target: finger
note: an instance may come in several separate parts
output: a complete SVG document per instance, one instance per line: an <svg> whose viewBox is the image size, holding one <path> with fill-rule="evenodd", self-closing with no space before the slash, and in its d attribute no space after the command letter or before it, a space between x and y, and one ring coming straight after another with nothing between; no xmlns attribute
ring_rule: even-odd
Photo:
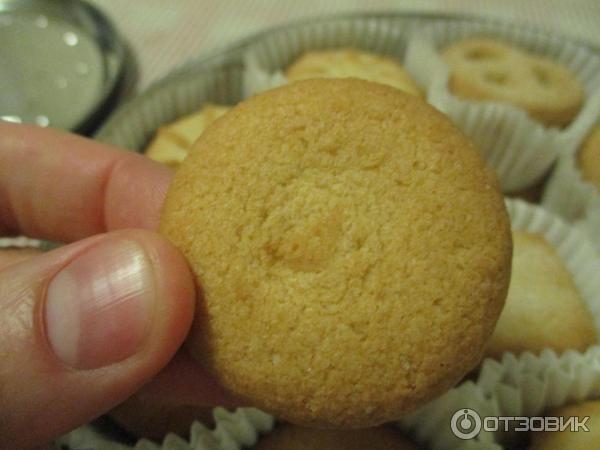
<svg viewBox="0 0 600 450"><path fill-rule="evenodd" d="M6 249L0 249L0 270L1 270L9 266L29 259L33 257L42 253L42 250L34 248L10 248Z"/></svg>
<svg viewBox="0 0 600 450"><path fill-rule="evenodd" d="M120 403L164 367L180 346L188 331L193 316L194 292L193 280L185 261L178 251L157 234L142 230L124 230L89 238L8 267L0 273L0 357L2 362L0 377L0 448L20 449L42 444L51 438L89 421Z"/></svg>
<svg viewBox="0 0 600 450"><path fill-rule="evenodd" d="M153 229L157 226L160 208L171 177L171 170L140 155L116 149L109 146L59 131L27 125L12 124L0 121L0 235L10 233L62 242L72 242L91 235L122 228L144 228Z"/></svg>

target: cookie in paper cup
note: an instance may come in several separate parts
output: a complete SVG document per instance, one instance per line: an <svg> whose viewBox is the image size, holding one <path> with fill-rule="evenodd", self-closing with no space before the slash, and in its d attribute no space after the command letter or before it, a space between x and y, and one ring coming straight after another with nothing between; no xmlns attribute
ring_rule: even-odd
<svg viewBox="0 0 600 450"><path fill-rule="evenodd" d="M480 146L488 162L498 173L504 192L513 192L529 187L541 179L559 155L577 147L591 126L600 109L600 56L584 45L539 31L498 22L452 21L435 22L414 34L408 45L405 61L406 68L420 84L426 87L428 101L447 115L470 137ZM584 87L584 104L570 124L564 128L549 127L530 117L525 111L509 103L487 100L474 101L461 98L451 92L449 87L451 75L448 65L442 59L441 52L455 43L473 37L485 37L504 42L535 55L548 58L570 69Z"/></svg>
<svg viewBox="0 0 600 450"><path fill-rule="evenodd" d="M563 261L592 316L596 330L600 335L600 280L597 276L600 272L600 258L587 234L580 229L566 222L561 218L539 206L532 205L519 200L507 200L507 207L511 220L511 226L513 230L519 230L542 235L552 246Z"/></svg>
<svg viewBox="0 0 600 450"><path fill-rule="evenodd" d="M288 83L288 76L294 79L306 78L309 74L316 76L354 76L372 81L384 82L416 95L421 95L420 89L411 79L401 66L408 38L421 22L413 18L397 16L393 17L344 18L307 22L272 32L262 37L248 47L245 53L244 92L245 97ZM286 76L285 69L296 61L293 74ZM305 67L297 67L298 63Z"/></svg>
<svg viewBox="0 0 600 450"><path fill-rule="evenodd" d="M532 416L541 414L549 409L586 399L600 396L600 345L593 345L583 352L569 350L559 355L554 351L547 349L536 355L530 352L519 354L505 353L501 360L486 359L481 366L476 384L495 405L499 415L508 416ZM597 276L600 271L600 257L593 247L589 238L583 231L540 207L530 205L524 202L508 200L507 204L513 229L523 230L542 234L554 247L573 276L575 282L593 317L597 331L600 331L600 281ZM519 439L518 433L503 433L498 439L504 443Z"/></svg>
<svg viewBox="0 0 600 450"><path fill-rule="evenodd" d="M419 442L440 450L459 448L500 448L498 444L513 439L508 434L482 431L470 440L461 440L452 431L452 416L466 410L473 410L482 418L490 416L514 416L539 414L548 408L600 394L600 346L595 345L582 352L569 350L560 355L547 349L536 355L528 351L519 355L505 353L501 360L485 359L480 368L477 383L468 380L399 422L401 426L415 435ZM600 271L600 259L590 244L589 238L580 230L540 207L517 200L506 200L513 230L520 230L541 234L553 245L570 272L593 317L596 328L600 331L600 281L597 276ZM540 385L537 378L547 381L547 385ZM546 375L554 371L554 376Z"/></svg>

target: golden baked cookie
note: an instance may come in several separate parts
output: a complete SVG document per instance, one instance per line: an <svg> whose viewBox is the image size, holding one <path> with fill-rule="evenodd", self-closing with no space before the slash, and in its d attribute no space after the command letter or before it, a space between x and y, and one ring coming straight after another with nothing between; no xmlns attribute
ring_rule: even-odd
<svg viewBox="0 0 600 450"><path fill-rule="evenodd" d="M196 275L200 292L189 346L196 358L228 389L249 403L293 423L323 427L368 427L396 419L450 388L478 363L501 310L507 290L510 270L511 240L508 217L494 174L486 167L477 148L440 113L420 99L385 85L354 79L314 79L293 83L252 97L230 111L203 134L177 172L167 194L159 230L183 251Z"/></svg>
<svg viewBox="0 0 600 450"><path fill-rule="evenodd" d="M400 63L391 58L353 49L342 49L338 50L317 50L306 52L287 69L285 73L288 80L294 81L312 78L344 78L353 77L389 85L413 95L422 96L422 91L405 70Z"/></svg>
<svg viewBox="0 0 600 450"><path fill-rule="evenodd" d="M571 417L579 417L579 423L583 422L585 416L589 418L585 424L589 430L589 433L582 430L576 431L570 431L570 429L560 432L532 432L530 450L595 450L600 449L600 401L588 401L559 408L549 412L547 415L554 417L564 417L565 421Z"/></svg>
<svg viewBox="0 0 600 450"><path fill-rule="evenodd" d="M198 421L212 427L214 421L211 407L180 404L173 404L147 396L134 395L109 412L110 417L126 431L136 437L160 440L169 432L182 436L187 436L194 421Z"/></svg>
<svg viewBox="0 0 600 450"><path fill-rule="evenodd" d="M253 450L417 450L417 447L405 438L400 431L390 426L385 426L355 430L324 430L306 428L285 424L277 426L275 430L265 436L260 438Z"/></svg>
<svg viewBox="0 0 600 450"><path fill-rule="evenodd" d="M559 353L569 349L583 350L597 342L597 334L592 317L565 265L552 246L540 235L516 231L513 234L513 254L511 282L505 306L498 322L487 351L488 356L500 358L504 352L520 353L526 351L537 353L546 348L552 349Z"/></svg>
<svg viewBox="0 0 600 450"><path fill-rule="evenodd" d="M481 37L466 39L453 44L443 51L442 57L449 67L451 72L449 84L450 90L459 97L475 100L493 100L511 103L523 109L533 118L548 126L563 127L569 124L579 112L584 100L584 91L581 83L570 69L561 64L540 56L532 54L495 39Z"/></svg>
<svg viewBox="0 0 600 450"><path fill-rule="evenodd" d="M578 162L584 179L596 185L600 190L600 124L598 124L591 132L586 139L581 149L578 154Z"/></svg>
<svg viewBox="0 0 600 450"><path fill-rule="evenodd" d="M150 143L144 153L153 160L160 162L176 169L187 155L189 149L194 142L211 123L230 109L230 107L221 105L207 104L199 112L182 118L170 124L160 127L155 137Z"/></svg>

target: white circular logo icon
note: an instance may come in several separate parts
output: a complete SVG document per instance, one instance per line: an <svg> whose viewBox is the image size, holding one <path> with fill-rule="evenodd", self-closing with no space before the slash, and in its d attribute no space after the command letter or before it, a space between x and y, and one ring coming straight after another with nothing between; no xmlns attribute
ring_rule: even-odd
<svg viewBox="0 0 600 450"><path fill-rule="evenodd" d="M468 409L461 409L455 412L451 419L451 429L454 435L459 438L465 440L471 439L477 436L481 430L482 426L482 421L479 415L476 411L466 408Z"/></svg>

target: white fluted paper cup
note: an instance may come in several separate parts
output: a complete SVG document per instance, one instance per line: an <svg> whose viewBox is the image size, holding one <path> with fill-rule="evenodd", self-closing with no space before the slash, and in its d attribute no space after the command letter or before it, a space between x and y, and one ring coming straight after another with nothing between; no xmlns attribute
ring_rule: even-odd
<svg viewBox="0 0 600 450"><path fill-rule="evenodd" d="M582 174L577 162L576 152L568 152L560 157L555 168L547 184L542 197L542 204L548 209L564 217L568 220L573 221L580 219L587 215L588 209L592 209L600 203L600 189L588 181L583 178Z"/></svg>
<svg viewBox="0 0 600 450"><path fill-rule="evenodd" d="M409 37L422 22L417 17L390 15L373 17L351 17L305 22L298 25L276 31L259 39L248 47L245 54L244 93L245 97L288 83L283 70L306 51L313 50L352 48L372 52L376 54L390 56L402 62Z"/></svg>
<svg viewBox="0 0 600 450"><path fill-rule="evenodd" d="M28 248L41 249L45 249L45 242L37 239L33 239L23 236L19 236L17 237L0 237L0 249L24 249Z"/></svg>
<svg viewBox="0 0 600 450"><path fill-rule="evenodd" d="M590 201L583 217L577 224L582 230L582 231L588 235L590 239L596 246L596 250L600 253L600 195L596 196Z"/></svg>
<svg viewBox="0 0 600 450"><path fill-rule="evenodd" d="M154 136L159 127L200 110L206 103L234 105L242 99L242 75L243 69L242 52L238 45L231 49L194 62L176 70L151 86L141 95L125 103L114 112L94 136L96 140L133 151L142 152L148 143Z"/></svg>
<svg viewBox="0 0 600 450"><path fill-rule="evenodd" d="M574 41L525 27L490 21L455 21L448 20L435 23L415 33L408 44L405 61L406 68L420 84L426 87L428 101L451 118L456 125L479 145L487 161L497 172L504 192L515 192L534 185L547 173L558 156L577 148L600 112L600 56L590 48ZM511 104L495 101L476 101L459 98L451 93L448 86L450 75L449 68L440 56L440 51L451 44L472 36L485 36L499 39L537 54L548 57L570 68L581 82L585 91L585 103L570 125L563 129L548 127L529 117L525 111Z"/></svg>
<svg viewBox="0 0 600 450"><path fill-rule="evenodd" d="M60 438L57 444L66 446L71 450L211 450L240 450L244 447L254 445L258 438L259 434L270 431L275 423L273 417L255 408L238 408L234 413L221 408L215 408L213 414L215 421L215 426L210 429L198 422L194 422L191 426L189 440L173 434L168 434L160 444L146 439L141 439L133 445L124 444L102 432L95 430L92 426L88 425L79 428Z"/></svg>
<svg viewBox="0 0 600 450"><path fill-rule="evenodd" d="M495 406L497 412L494 416L517 417L542 416L552 409L570 404L600 398L600 347L594 346L583 352L569 351L559 356L550 351L544 351L538 356L524 354L517 357L511 354L506 354L501 361L486 360L482 366L477 384ZM497 435L499 440L511 448L523 441L523 436L515 432L503 431Z"/></svg>
<svg viewBox="0 0 600 450"><path fill-rule="evenodd" d="M495 434L481 431L471 436L469 432L459 427L459 423L465 410L470 411L475 411L482 416L493 416L499 413L496 403L487 398L482 389L471 381L467 381L452 389L415 412L399 421L400 427L412 434L419 443L433 450L498 450L502 448L496 439Z"/></svg>

